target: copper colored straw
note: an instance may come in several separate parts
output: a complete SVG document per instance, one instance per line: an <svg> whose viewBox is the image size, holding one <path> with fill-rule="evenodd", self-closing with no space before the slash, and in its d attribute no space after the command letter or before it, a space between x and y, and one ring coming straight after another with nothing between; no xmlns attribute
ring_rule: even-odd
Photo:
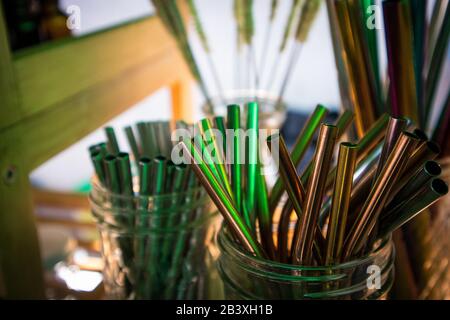
<svg viewBox="0 0 450 320"><path fill-rule="evenodd" d="M401 133L406 129L407 121L405 118L390 117L388 125L381 155L378 164L377 171L375 175L375 179L378 177L395 145Z"/></svg>
<svg viewBox="0 0 450 320"><path fill-rule="evenodd" d="M269 137L269 141L273 141L278 139L279 143L280 167L280 173L281 177L286 189L290 200L298 216L300 216L302 212L301 207L304 201L305 197L305 193L304 188L297 174L296 169L292 161L285 143L281 135L275 135ZM269 149L271 145L269 142Z"/></svg>
<svg viewBox="0 0 450 320"><path fill-rule="evenodd" d="M375 225L378 217L383 208L388 196L396 181L400 177L405 166L408 158L416 146L419 140L415 135L407 132L402 132L399 139L374 185L355 222L350 230L349 234L345 242L343 253L343 259L346 260L361 250Z"/></svg>
<svg viewBox="0 0 450 320"><path fill-rule="evenodd" d="M332 157L338 131L337 127L332 125L322 124L320 132L314 160L313 170L310 178L308 184L306 196L306 200L303 207L304 209L296 228L295 232L298 236L292 246L292 257L293 263L301 265L311 265L312 261L312 247L315 234L317 221L320 210L325 189L325 185Z"/></svg>

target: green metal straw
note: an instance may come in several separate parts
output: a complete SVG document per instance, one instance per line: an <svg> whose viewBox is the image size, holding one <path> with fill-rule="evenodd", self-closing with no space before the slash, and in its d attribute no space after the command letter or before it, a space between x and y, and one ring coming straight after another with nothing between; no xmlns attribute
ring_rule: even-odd
<svg viewBox="0 0 450 320"><path fill-rule="evenodd" d="M240 211L242 210L242 196L241 192L242 188L242 182L241 178L242 172L241 145L240 128L241 130L240 119L240 105L229 105L227 110L228 110L227 120L228 129L233 130L233 143L232 154L233 158L230 166L231 174L231 181L236 208Z"/></svg>
<svg viewBox="0 0 450 320"><path fill-rule="evenodd" d="M259 224L260 237L263 247L267 253L269 258L276 261L276 251L273 239L272 230L272 216L268 206L268 193L265 178L262 171L261 162L259 162L257 167L256 180L256 188L258 191L256 195L257 201L257 213Z"/></svg>
<svg viewBox="0 0 450 320"><path fill-rule="evenodd" d="M114 128L110 127L105 127L105 130L104 128L107 138L107 144L108 150L111 154L115 155L119 153L120 151L115 133Z"/></svg>
<svg viewBox="0 0 450 320"><path fill-rule="evenodd" d="M119 175L118 170L118 163L116 156L112 155L107 155L104 159L105 166L106 170L106 184L109 190L116 196L120 194L121 190ZM113 197L113 201L117 203L117 198Z"/></svg>
<svg viewBox="0 0 450 320"><path fill-rule="evenodd" d="M152 177L154 177L152 191L152 193L155 197L153 201L153 214L149 217L150 221L150 229L157 230L162 227L162 220L163 218L161 212L163 203L159 196L164 192L166 168L166 157L159 156L152 160L154 161ZM157 267L161 256L160 253L160 234L150 235L149 244L149 261L147 265L150 276L149 284L150 282L151 296L154 297L158 297L161 289L163 275L159 273L162 271Z"/></svg>
<svg viewBox="0 0 450 320"><path fill-rule="evenodd" d="M233 203L228 197L225 190L221 186L212 173L209 168L204 162L200 154L191 141L186 140L180 143L185 151L185 154L191 164L194 171L215 204L224 217L228 227L244 248L251 253L259 257L265 257L266 255L256 240L253 236L251 231L235 207Z"/></svg>
<svg viewBox="0 0 450 320"><path fill-rule="evenodd" d="M125 196L124 203L122 204L124 208L130 209L134 209L134 201L130 198L134 195L131 168L129 154L124 152L120 152L117 156L117 162L119 174L120 183L121 187L121 194Z"/></svg>
<svg viewBox="0 0 450 320"><path fill-rule="evenodd" d="M222 150L222 158L226 160L227 148L226 131L226 127L224 117L220 116L216 116L215 118L214 116L214 122L217 129L221 132L222 136L223 149Z"/></svg>
<svg viewBox="0 0 450 320"><path fill-rule="evenodd" d="M131 126L126 126L124 129L128 142L129 145L133 155L134 159L137 165L139 163L140 153L139 149L133 130Z"/></svg>
<svg viewBox="0 0 450 320"><path fill-rule="evenodd" d="M254 210L255 204L255 190L256 174L258 163L258 123L258 116L259 110L257 102L252 102L247 104L247 130L246 153L246 169L247 177L245 206L246 210L244 218L249 227L253 227L255 223L255 214Z"/></svg>
<svg viewBox="0 0 450 320"><path fill-rule="evenodd" d="M214 131L218 129L213 128L211 123L209 119L205 118L200 121L199 126L200 126L204 141L207 145L211 155L213 159L219 175L221 182L225 189L229 193L230 197L233 193L230 185L225 167L225 162L221 150L221 146L219 145L217 137Z"/></svg>
<svg viewBox="0 0 450 320"><path fill-rule="evenodd" d="M100 183L104 186L106 186L106 175L105 170L103 157L102 153L98 150L95 151L91 153L91 158L94 168L97 177Z"/></svg>

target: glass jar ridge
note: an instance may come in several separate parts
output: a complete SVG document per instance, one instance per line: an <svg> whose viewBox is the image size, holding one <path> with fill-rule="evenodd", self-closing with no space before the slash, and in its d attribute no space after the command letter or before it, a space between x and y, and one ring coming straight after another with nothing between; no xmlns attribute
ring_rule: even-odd
<svg viewBox="0 0 450 320"><path fill-rule="evenodd" d="M225 227L219 231L217 239L219 249L221 253L218 264L219 272L224 284L225 295L227 299L340 299L385 299L393 283L394 271L394 247L391 238L383 239L371 253L359 259L332 266L301 266L282 263L255 257L244 251L230 236Z"/></svg>

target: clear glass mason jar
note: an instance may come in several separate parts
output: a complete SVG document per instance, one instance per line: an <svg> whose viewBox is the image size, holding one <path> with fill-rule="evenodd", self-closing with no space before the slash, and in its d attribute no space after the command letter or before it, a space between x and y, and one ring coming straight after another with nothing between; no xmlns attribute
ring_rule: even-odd
<svg viewBox="0 0 450 320"><path fill-rule="evenodd" d="M95 183L89 197L93 214L96 219L101 241L104 264L103 270L105 291L107 299L208 299L217 297L217 292L221 292L220 279L216 270L215 263L218 253L213 240L218 226L218 215L208 196L202 188L191 189L186 192L147 197L139 196L125 196L114 194Z"/></svg>
<svg viewBox="0 0 450 320"><path fill-rule="evenodd" d="M212 97L212 103L214 107L213 113L206 102L202 107L202 110L207 117L222 116L226 116L227 112L227 106L231 104L238 104L242 106L249 102L258 102L259 106L259 124L261 129L281 129L282 126L286 119L287 110L286 105L283 101L279 102L277 97L265 91L238 90L225 93L224 97ZM241 110L242 114L241 122L245 124L246 118L246 107Z"/></svg>
<svg viewBox="0 0 450 320"><path fill-rule="evenodd" d="M378 247L370 254L360 259L329 267L317 266L296 266L254 257L243 251L231 238L226 229L222 228L219 232L217 240L221 254L218 261L218 269L224 285L225 297L229 299L334 299L386 299L393 282L394 272L394 247L391 238L380 241Z"/></svg>

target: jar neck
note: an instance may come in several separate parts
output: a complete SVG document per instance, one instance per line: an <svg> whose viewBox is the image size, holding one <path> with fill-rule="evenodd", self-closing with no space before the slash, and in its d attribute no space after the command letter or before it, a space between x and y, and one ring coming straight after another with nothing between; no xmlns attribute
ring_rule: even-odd
<svg viewBox="0 0 450 320"><path fill-rule="evenodd" d="M112 193L98 185L94 185L89 198L93 215L97 221L98 227L111 230L118 233L157 232L166 233L195 228L214 215L213 210L205 210L211 206L211 202L205 191L201 188L194 188L187 191L169 194L165 194L154 196L146 196L134 195L126 196Z"/></svg>
<svg viewBox="0 0 450 320"><path fill-rule="evenodd" d="M226 228L222 228L218 236L218 245L221 252L220 269L224 282L230 287L234 287L234 290L241 291L239 296L258 299L278 298L278 296L267 296L266 293L294 292L297 296L289 296L283 298L332 298L347 297L353 295L360 298L379 295L392 285L393 273L394 249L390 237L385 239L369 254L358 259L340 264L327 266L303 266L287 264L259 258L253 256L244 251L237 243L232 240ZM374 273L378 275L372 288L369 282ZM266 284L277 287L271 289L265 288ZM254 290L262 284L263 290Z"/></svg>

